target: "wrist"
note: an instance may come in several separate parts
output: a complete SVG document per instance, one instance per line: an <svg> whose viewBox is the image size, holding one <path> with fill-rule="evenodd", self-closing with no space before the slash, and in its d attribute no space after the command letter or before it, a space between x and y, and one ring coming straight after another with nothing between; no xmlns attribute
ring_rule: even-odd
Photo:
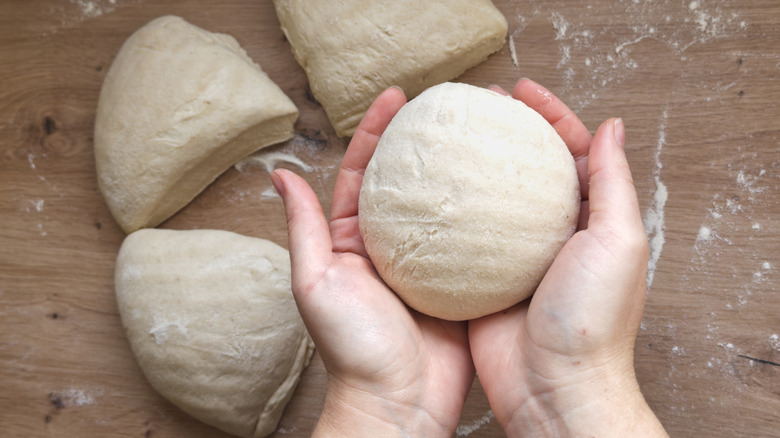
<svg viewBox="0 0 780 438"><path fill-rule="evenodd" d="M346 386L342 383L329 382L323 410L313 435L317 437L353 437L376 436L384 437L405 436L424 436L429 437L444 436L451 437L458 423L450 427L438 421L423 408L413 403L382 397L376 394Z"/></svg>
<svg viewBox="0 0 780 438"><path fill-rule="evenodd" d="M659 437L667 437L664 429L651 410L642 395L633 371L626 371L597 369L574 374L555 383L555 389L550 385L529 393L520 406L499 420L509 436L617 437L628 436Z"/></svg>

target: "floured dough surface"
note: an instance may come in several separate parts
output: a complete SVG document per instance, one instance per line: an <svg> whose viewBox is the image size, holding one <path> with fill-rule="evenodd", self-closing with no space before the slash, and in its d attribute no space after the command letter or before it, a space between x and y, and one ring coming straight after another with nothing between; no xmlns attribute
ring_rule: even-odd
<svg viewBox="0 0 780 438"><path fill-rule="evenodd" d="M178 17L164 16L148 23L128 38L110 67L101 90L95 124L95 155L99 186L114 217L125 232L157 225L183 207L229 167L258 149L291 138L298 113L294 104L248 56L232 36L205 31Z"/></svg>
<svg viewBox="0 0 780 438"><path fill-rule="evenodd" d="M359 224L366 248L381 277L411 308L436 317L452 320L472 319L504 309L530 296L563 245L575 231L580 205L580 190L574 161L565 144L552 127L537 113L518 101L488 90L464 84L444 83L427 90L400 110L385 131L366 170L359 201Z"/></svg>
<svg viewBox="0 0 780 438"><path fill-rule="evenodd" d="M431 86L454 78L485 59L503 46L507 30L506 19L490 0L404 0L382 1L342 0L274 0L276 11L297 60L307 74L313 95L322 104L339 137L352 135L371 102L385 89L392 85L400 86L410 99Z"/></svg>
<svg viewBox="0 0 780 438"><path fill-rule="evenodd" d="M288 251L271 242L224 231L208 230L175 231L171 230L145 229L130 234L123 243L117 259L115 279L117 300L122 322L135 357L151 385L162 395L187 413L204 422L241 437L263 437L273 432L313 352L313 345L296 308L290 286L290 264Z"/></svg>

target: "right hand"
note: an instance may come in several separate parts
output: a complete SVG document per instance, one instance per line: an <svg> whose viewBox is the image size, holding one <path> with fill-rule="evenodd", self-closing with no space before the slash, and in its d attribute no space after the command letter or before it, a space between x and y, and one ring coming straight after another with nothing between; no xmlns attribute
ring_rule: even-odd
<svg viewBox="0 0 780 438"><path fill-rule="evenodd" d="M474 369L469 352L466 323L440 320L409 309L380 278L366 252L358 227L358 200L364 172L381 135L394 115L407 101L401 89L391 88L380 95L366 113L351 141L340 167L334 190L330 223L326 221L316 195L303 179L289 171L277 170L272 175L273 182L283 199L288 223L293 292L301 315L323 361L328 374L328 387L323 411L315 431L315 436L452 436L458 423L463 405L474 378Z"/></svg>

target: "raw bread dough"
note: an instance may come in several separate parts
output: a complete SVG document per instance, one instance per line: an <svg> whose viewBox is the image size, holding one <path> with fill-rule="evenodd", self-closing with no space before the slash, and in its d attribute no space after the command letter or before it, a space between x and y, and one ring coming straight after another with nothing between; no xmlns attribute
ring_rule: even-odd
<svg viewBox="0 0 780 438"><path fill-rule="evenodd" d="M562 246L574 232L580 207L580 190L573 158L554 128L537 113L518 101L491 91L464 84L445 83L431 88L403 107L388 126L366 170L359 201L359 225L368 253L382 278L411 308L436 317L452 320L472 319L504 309L530 296Z"/></svg>
<svg viewBox="0 0 780 438"><path fill-rule="evenodd" d="M175 231L171 230L146 229L134 232L125 239L118 256L115 275L116 293L120 315L135 357L151 385L162 395L186 412L204 422L241 437L263 437L273 432L313 352L313 344L299 316L290 288L290 264L288 251L271 242L224 231L210 230Z"/></svg>
<svg viewBox="0 0 780 438"><path fill-rule="evenodd" d="M339 137L352 135L371 102L385 89L393 85L400 86L410 99L428 87L454 78L482 61L503 46L507 30L507 21L490 0L419 0L367 1L357 0L274 0L276 11L295 57L307 74L313 95L322 104Z"/></svg>
<svg viewBox="0 0 780 438"><path fill-rule="evenodd" d="M95 153L99 186L114 217L125 232L157 225L183 207L230 166L258 149L291 138L298 113L294 104L248 56L232 36L205 31L177 17L165 16L152 21L133 34L123 45L106 76L100 94L95 125Z"/></svg>

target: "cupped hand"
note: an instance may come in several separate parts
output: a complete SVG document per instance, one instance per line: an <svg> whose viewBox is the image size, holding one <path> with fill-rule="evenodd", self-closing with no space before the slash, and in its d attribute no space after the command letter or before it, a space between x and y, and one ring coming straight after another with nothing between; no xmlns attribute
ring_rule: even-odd
<svg viewBox="0 0 780 438"><path fill-rule="evenodd" d="M466 324L439 320L411 311L381 280L367 255L358 227L358 199L364 171L377 145L379 138L395 114L407 101L401 89L391 88L379 96L368 110L351 141L341 164L334 189L330 222L326 221L316 195L303 179L289 171L277 170L272 175L273 184L284 200L292 266L292 288L301 315L323 361L328 374L328 387L322 415L315 431L315 435L362 436L391 435L434 436L451 436L458 423L463 405L474 377L474 369L469 350Z"/></svg>
<svg viewBox="0 0 780 438"><path fill-rule="evenodd" d="M469 336L473 359L482 384L497 418L510 436L666 436L642 397L634 374L633 351L645 300L648 248L632 178L624 152L624 129L621 119L611 119L603 123L593 137L571 110L542 86L530 80L520 80L511 95L538 112L553 126L568 146L574 158L581 186L582 204L578 230L557 256L532 298L504 311L469 322ZM494 91L509 94L495 86Z"/></svg>

